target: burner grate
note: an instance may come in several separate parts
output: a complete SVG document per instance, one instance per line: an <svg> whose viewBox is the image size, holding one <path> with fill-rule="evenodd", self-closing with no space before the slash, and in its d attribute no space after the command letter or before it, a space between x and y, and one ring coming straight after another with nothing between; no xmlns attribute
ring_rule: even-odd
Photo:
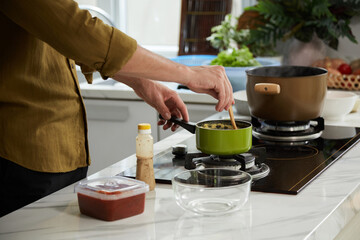
<svg viewBox="0 0 360 240"><path fill-rule="evenodd" d="M305 141L316 139L320 137L324 128L324 119L320 117L311 121L279 122L260 120L254 117L253 116L251 120L253 127L253 136L259 139L270 141L288 142Z"/></svg>

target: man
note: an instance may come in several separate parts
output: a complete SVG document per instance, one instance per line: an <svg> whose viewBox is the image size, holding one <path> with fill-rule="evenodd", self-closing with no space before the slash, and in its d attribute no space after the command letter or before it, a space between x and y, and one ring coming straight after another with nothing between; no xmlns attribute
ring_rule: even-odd
<svg viewBox="0 0 360 240"><path fill-rule="evenodd" d="M95 70L100 72L104 79L111 77L132 87L137 94L160 113L167 120L173 115L188 121L189 116L185 105L176 93L155 81L170 81L186 85L195 92L209 94L219 100L216 106L217 111L228 109L233 102L232 88L227 78L223 66L189 67L178 64L152 53L137 45L136 41L118 30L107 25L84 10L79 9L77 3L71 0L9 0L0 1L0 27L2 34L0 41L0 169L2 187L0 189L0 217L85 177L90 160L87 139L87 129L85 108L81 97L75 69L75 62L81 66L89 82L92 80L91 72ZM174 130L177 126L161 121L165 129L170 128Z"/></svg>

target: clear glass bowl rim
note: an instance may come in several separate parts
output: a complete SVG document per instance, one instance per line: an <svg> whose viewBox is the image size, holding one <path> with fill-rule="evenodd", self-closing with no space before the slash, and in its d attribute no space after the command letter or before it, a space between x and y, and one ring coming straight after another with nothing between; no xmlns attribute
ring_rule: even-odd
<svg viewBox="0 0 360 240"><path fill-rule="evenodd" d="M240 170L229 169L223 168L205 168L203 169L196 169L186 170L176 174L172 179L172 184L174 187L174 184L180 186L188 188L197 189L216 190L230 188L235 188L246 185L250 184L252 181L252 176L248 173L244 171ZM243 174L248 178L248 181L243 182L243 183L229 186L209 187L205 187L207 186L198 184L200 185L186 183L182 183L178 181L174 180L177 179L175 178L183 174L189 173L197 171L201 171L204 170L220 170L236 172Z"/></svg>

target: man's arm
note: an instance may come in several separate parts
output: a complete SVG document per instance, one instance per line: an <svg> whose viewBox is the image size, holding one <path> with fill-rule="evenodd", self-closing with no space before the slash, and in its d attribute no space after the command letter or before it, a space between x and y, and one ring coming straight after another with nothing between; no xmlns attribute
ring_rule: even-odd
<svg viewBox="0 0 360 240"><path fill-rule="evenodd" d="M114 75L113 78L120 81L122 76L138 77L163 81L175 82L186 85L195 92L208 94L219 100L215 110L220 111L227 109L234 103L232 86L231 85L222 66L206 66L190 67L176 63L170 60L149 51L139 46L138 46L136 51L127 63L123 66L121 70Z"/></svg>
<svg viewBox="0 0 360 240"><path fill-rule="evenodd" d="M109 77L113 75L131 58L137 47L136 41L120 31L107 25L97 18L93 18L88 11L79 9L78 4L72 0L14 0L8 1L0 1L0 11L15 23L29 33L48 44L66 57L74 60L100 72L103 77Z"/></svg>
<svg viewBox="0 0 360 240"><path fill-rule="evenodd" d="M14 0L10 1L0 1L0 10L13 21L27 31L50 45L65 56L99 71L104 78L111 77L115 79L124 76L175 82L186 85L195 92L208 94L219 100L215 110L228 109L233 102L232 87L226 76L224 68L219 66L211 66L189 67L176 63L148 51L137 45L136 41L120 31L105 24L100 20L92 17L88 11L79 9L77 3L72 0Z"/></svg>

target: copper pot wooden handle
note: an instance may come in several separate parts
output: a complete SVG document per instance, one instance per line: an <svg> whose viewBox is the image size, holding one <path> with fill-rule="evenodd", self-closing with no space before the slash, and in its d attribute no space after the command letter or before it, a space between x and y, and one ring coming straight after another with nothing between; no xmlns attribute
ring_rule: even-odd
<svg viewBox="0 0 360 240"><path fill-rule="evenodd" d="M280 86L279 84L269 83L256 83L254 87L255 92L257 92L266 95L275 95L280 94Z"/></svg>

